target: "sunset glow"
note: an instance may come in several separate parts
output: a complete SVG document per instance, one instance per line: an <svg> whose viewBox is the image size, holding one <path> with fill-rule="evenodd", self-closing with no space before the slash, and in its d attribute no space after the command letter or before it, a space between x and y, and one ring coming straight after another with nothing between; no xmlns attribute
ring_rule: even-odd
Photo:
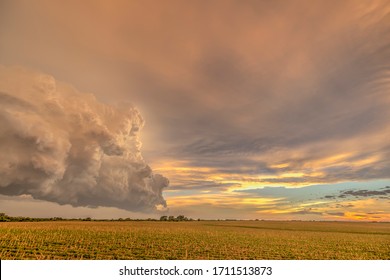
<svg viewBox="0 0 390 280"><path fill-rule="evenodd" d="M184 215L197 219L238 219L390 221L390 6L388 1L225 1L40 1L2 1L0 5L0 142L0 211L13 215L84 217L158 217L162 215Z"/></svg>

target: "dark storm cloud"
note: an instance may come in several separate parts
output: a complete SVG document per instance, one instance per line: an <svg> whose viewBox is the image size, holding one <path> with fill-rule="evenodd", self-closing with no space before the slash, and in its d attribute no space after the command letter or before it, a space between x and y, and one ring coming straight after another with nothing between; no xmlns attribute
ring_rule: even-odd
<svg viewBox="0 0 390 280"><path fill-rule="evenodd" d="M384 198L390 198L390 190L388 189L384 190L374 190L376 191L370 190L351 190L342 192L342 194L338 196L340 197L350 196L359 197L375 197L380 196Z"/></svg>
<svg viewBox="0 0 390 280"><path fill-rule="evenodd" d="M139 130L143 127L144 122L139 112L134 107L118 108L101 103L91 94L84 94L57 81L51 76L19 68L0 67L0 151L2 155L0 162L0 193L11 196L30 195L34 198L64 204L93 207L108 206L137 211L152 211L158 205L167 206L162 194L162 189L168 186L168 179L158 174L153 174L152 170L144 161L140 152Z"/></svg>

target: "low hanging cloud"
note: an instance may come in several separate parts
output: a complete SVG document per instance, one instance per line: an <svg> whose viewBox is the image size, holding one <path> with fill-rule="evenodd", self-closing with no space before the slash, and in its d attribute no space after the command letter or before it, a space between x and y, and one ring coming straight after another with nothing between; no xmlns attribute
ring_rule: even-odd
<svg viewBox="0 0 390 280"><path fill-rule="evenodd" d="M158 174L154 174L149 166L144 161L140 151L141 143L138 137L139 131L145 123L138 110L131 106L124 108L118 108L101 103L91 94L81 93L71 87L57 81L51 76L20 68L11 68L0 66L0 194L12 196L26 194L38 199L76 206L98 207L103 206L115 207L132 211L147 212L167 206L162 194L163 189L169 185L168 179Z"/></svg>

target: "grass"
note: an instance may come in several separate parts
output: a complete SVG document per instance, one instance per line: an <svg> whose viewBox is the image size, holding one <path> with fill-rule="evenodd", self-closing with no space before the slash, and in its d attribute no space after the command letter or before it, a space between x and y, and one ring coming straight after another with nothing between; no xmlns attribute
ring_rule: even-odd
<svg viewBox="0 0 390 280"><path fill-rule="evenodd" d="M165 222L138 221L122 222L99 222L58 221L54 222L14 222L0 223L0 259L7 259L139 259L296 259L379 259L386 260L390 259L390 223L304 222L260 221L221 221Z"/></svg>

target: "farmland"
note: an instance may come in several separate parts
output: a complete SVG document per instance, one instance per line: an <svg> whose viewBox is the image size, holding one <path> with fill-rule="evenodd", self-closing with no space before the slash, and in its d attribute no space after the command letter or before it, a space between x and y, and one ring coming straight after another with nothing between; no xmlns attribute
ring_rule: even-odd
<svg viewBox="0 0 390 280"><path fill-rule="evenodd" d="M47 221L43 222L8 222L0 223L0 259L140 259L301 259L390 259L390 223L330 222L236 221L199 221L177 222L141 221Z"/></svg>

